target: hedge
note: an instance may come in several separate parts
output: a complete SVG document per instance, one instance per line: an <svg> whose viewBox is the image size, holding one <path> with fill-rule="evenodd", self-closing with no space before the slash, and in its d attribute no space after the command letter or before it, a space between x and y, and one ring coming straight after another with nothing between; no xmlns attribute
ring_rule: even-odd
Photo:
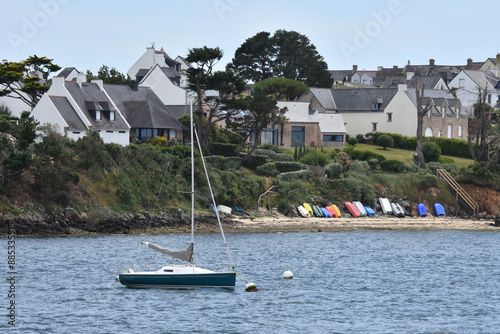
<svg viewBox="0 0 500 334"><path fill-rule="evenodd" d="M275 164L277 170L281 173L297 171L304 169L304 165L302 163L290 161L291 162L285 161L276 161Z"/></svg>
<svg viewBox="0 0 500 334"><path fill-rule="evenodd" d="M304 170L303 170L292 172L284 173L280 173L277 178L277 183L284 182L288 182L298 180L306 180L311 179L314 175L312 171L308 169Z"/></svg>
<svg viewBox="0 0 500 334"><path fill-rule="evenodd" d="M380 165L381 169L388 172L395 172L400 173L404 171L405 167L405 166L404 162L397 160L387 160L380 163Z"/></svg>
<svg viewBox="0 0 500 334"><path fill-rule="evenodd" d="M274 162L269 162L267 163L266 163L257 167L256 170L257 174L260 175L265 176L276 177L279 173L279 172L276 168L276 163Z"/></svg>
<svg viewBox="0 0 500 334"><path fill-rule="evenodd" d="M373 152L367 151L353 150L349 152L348 153L354 161L355 160L368 161L372 159L377 159L379 162L387 160L386 159L383 155Z"/></svg>
<svg viewBox="0 0 500 334"><path fill-rule="evenodd" d="M237 150L239 146L239 145L235 144L225 143L212 143L211 146L211 150L213 155L219 155L227 157L232 156L237 156Z"/></svg>
<svg viewBox="0 0 500 334"><path fill-rule="evenodd" d="M471 158L467 140L464 140L442 137L438 137L433 139L441 148L441 154L446 155L466 158L469 159ZM373 133L373 139L375 143L377 139L380 135L388 135L392 137L394 141L394 147L399 149L414 150L416 149L416 137L409 137L398 134L381 132ZM424 142L426 140L424 137Z"/></svg>
<svg viewBox="0 0 500 334"><path fill-rule="evenodd" d="M257 167L266 163L269 162L269 157L265 155L262 155L256 154L255 153L251 155L250 158L243 163L244 166L251 169L256 170Z"/></svg>

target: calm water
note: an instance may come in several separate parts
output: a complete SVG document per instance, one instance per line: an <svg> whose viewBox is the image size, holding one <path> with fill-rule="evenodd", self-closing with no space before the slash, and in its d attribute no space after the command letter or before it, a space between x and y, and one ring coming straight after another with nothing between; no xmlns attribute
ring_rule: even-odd
<svg viewBox="0 0 500 334"><path fill-rule="evenodd" d="M140 246L140 241L145 239L172 248L185 247L189 241L189 235L148 236L113 236L45 238L17 238L17 260L19 276L16 284L17 332L22 333L365 333L500 333L500 232L426 231L360 231L333 233L228 234L227 238L240 275L257 284L261 291L254 293L244 292L245 281L238 279L236 290L210 289L185 290L137 289L125 288L115 281L119 265L126 269L136 263L146 263L142 268L147 270L151 256L154 263L166 262L166 258ZM200 235L195 240L195 254L209 253L209 246L222 244L220 235ZM204 258L197 257L197 263L225 261L222 247ZM8 286L2 278L0 305L5 312ZM295 278L290 280L281 279L282 273L288 269L294 272ZM2 275L6 276L6 252L2 252ZM7 323L5 317L0 326L0 332L6 333ZM2 249L6 249L7 240L2 238Z"/></svg>

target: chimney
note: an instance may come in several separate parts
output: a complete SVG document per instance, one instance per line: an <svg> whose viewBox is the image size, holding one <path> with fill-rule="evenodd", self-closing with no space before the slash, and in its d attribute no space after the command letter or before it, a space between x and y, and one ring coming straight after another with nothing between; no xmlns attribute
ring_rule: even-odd
<svg viewBox="0 0 500 334"><path fill-rule="evenodd" d="M357 72L358 68L358 65L353 65L353 69L352 70L353 72Z"/></svg>
<svg viewBox="0 0 500 334"><path fill-rule="evenodd" d="M381 71L383 68L383 66L378 66L377 69L377 71Z"/></svg>
<svg viewBox="0 0 500 334"><path fill-rule="evenodd" d="M54 76L56 77L52 77L52 85L50 86L57 87L62 87L64 86L65 78L62 76Z"/></svg>
<svg viewBox="0 0 500 334"><path fill-rule="evenodd" d="M128 83L129 87L134 91L138 91L138 82L136 81L132 81Z"/></svg>
<svg viewBox="0 0 500 334"><path fill-rule="evenodd" d="M84 73L78 73L76 79L77 84L81 87L82 87L82 83L86 83L86 74Z"/></svg>
<svg viewBox="0 0 500 334"><path fill-rule="evenodd" d="M393 65L393 69L398 69L398 66L397 65Z"/></svg>
<svg viewBox="0 0 500 334"><path fill-rule="evenodd" d="M408 72L406 73L407 77L407 81L411 80L415 74L414 72Z"/></svg>
<svg viewBox="0 0 500 334"><path fill-rule="evenodd" d="M103 80L99 79L95 79L90 82L93 83L97 85L101 91L104 90L103 84Z"/></svg>
<svg viewBox="0 0 500 334"><path fill-rule="evenodd" d="M433 68L435 65L435 60L434 59L430 59L429 62L430 67Z"/></svg>
<svg viewBox="0 0 500 334"><path fill-rule="evenodd" d="M500 71L500 53L497 53L496 60L496 69Z"/></svg>
<svg viewBox="0 0 500 334"><path fill-rule="evenodd" d="M466 69L470 69L472 68L472 64L473 60L470 58L467 59L467 64Z"/></svg>

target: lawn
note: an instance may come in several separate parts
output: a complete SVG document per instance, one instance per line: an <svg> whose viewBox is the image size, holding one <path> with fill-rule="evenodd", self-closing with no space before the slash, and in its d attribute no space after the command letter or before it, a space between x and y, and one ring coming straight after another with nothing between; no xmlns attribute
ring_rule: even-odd
<svg viewBox="0 0 500 334"><path fill-rule="evenodd" d="M355 149L363 151L369 151L381 154L389 160L398 160L402 161L406 164L413 164L413 155L414 151L392 148L388 148L385 150L379 146L366 144L356 144ZM443 157L447 157L453 159L454 163L459 167L464 167L466 168L473 163L473 159L468 159L443 155Z"/></svg>

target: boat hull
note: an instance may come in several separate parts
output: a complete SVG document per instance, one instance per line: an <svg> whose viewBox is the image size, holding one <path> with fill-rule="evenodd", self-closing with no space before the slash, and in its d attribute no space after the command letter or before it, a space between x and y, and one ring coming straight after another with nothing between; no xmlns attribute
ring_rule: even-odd
<svg viewBox="0 0 500 334"><path fill-rule="evenodd" d="M329 211L325 208L321 207L320 209L322 213L325 218L332 218L332 217Z"/></svg>
<svg viewBox="0 0 500 334"><path fill-rule="evenodd" d="M325 207L325 208L330 214L332 219L333 218L337 218L337 214L334 209L330 206Z"/></svg>
<svg viewBox="0 0 500 334"><path fill-rule="evenodd" d="M236 273L232 272L193 274L159 274L155 272L149 273L123 273L119 274L118 279L120 283L128 287L135 288L170 288L189 289L205 287L215 287L235 289Z"/></svg>
<svg viewBox="0 0 500 334"><path fill-rule="evenodd" d="M393 214L392 209L392 208L388 199L386 198L379 198L380 205L382 210L384 214Z"/></svg>
<svg viewBox="0 0 500 334"><path fill-rule="evenodd" d="M360 217L360 214L356 207L350 202L345 202L345 205L348 210L353 217Z"/></svg>
<svg viewBox="0 0 500 334"><path fill-rule="evenodd" d="M357 201L353 201L352 203L356 208L361 216L366 216L367 214L367 213L364 207L361 202Z"/></svg>
<svg viewBox="0 0 500 334"><path fill-rule="evenodd" d="M443 205L439 203L435 203L434 206L435 211L437 216L445 216L445 211Z"/></svg>
<svg viewBox="0 0 500 334"><path fill-rule="evenodd" d="M367 206L363 207L365 208L365 212L366 211L368 216L374 216L376 215L374 210Z"/></svg>
<svg viewBox="0 0 500 334"><path fill-rule="evenodd" d="M336 205L332 204L334 205L331 205L331 209L332 207L333 209L334 210L336 214L336 218L341 218L341 214L339 209Z"/></svg>
<svg viewBox="0 0 500 334"><path fill-rule="evenodd" d="M419 203L417 207L418 211L420 217L427 217L428 215L427 210L424 204L423 203Z"/></svg>

